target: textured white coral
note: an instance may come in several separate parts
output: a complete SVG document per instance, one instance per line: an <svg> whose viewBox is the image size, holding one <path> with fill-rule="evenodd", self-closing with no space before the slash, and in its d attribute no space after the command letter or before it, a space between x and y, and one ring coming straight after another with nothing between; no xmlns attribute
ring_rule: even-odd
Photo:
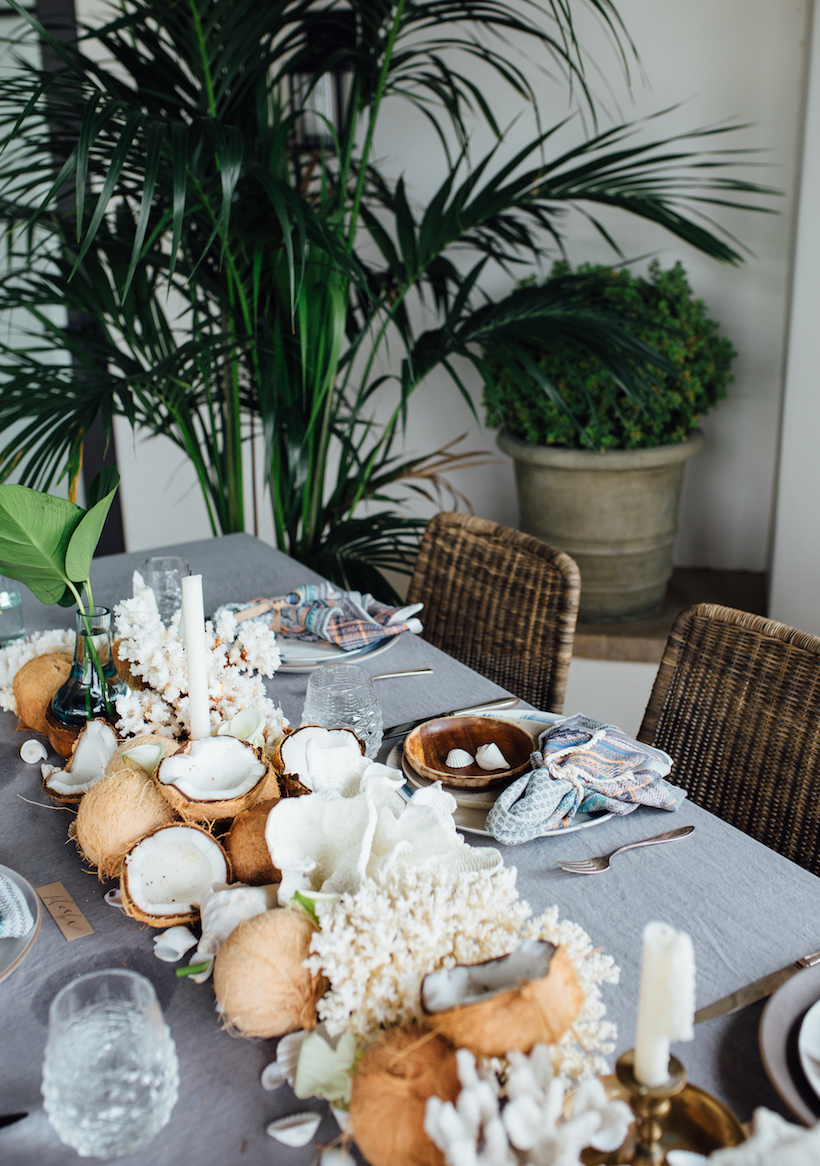
<svg viewBox="0 0 820 1166"><path fill-rule="evenodd" d="M728 1147L714 1151L709 1158L685 1151L670 1151L668 1155L670 1166L815 1166L820 1160L820 1123L809 1129L791 1124L775 1113L761 1107L756 1110L753 1116L751 1137L738 1147Z"/></svg>
<svg viewBox="0 0 820 1166"><path fill-rule="evenodd" d="M65 629L35 632L24 640L17 641L0 650L0 710L18 712L12 688L14 677L21 667L36 656L55 651L64 651L73 654L76 639L75 632Z"/></svg>
<svg viewBox="0 0 820 1166"><path fill-rule="evenodd" d="M432 1141L442 1150L447 1166L580 1166L580 1153L587 1145L611 1153L623 1143L632 1115L628 1106L622 1101L609 1101L599 1080L586 1081L566 1100L564 1082L553 1074L551 1049L537 1044L528 1057L520 1052L510 1054L505 1090L494 1072L478 1067L473 1054L461 1048L456 1055L462 1088L455 1105L432 1096L427 1103L425 1129ZM507 1098L506 1105L501 1101L503 1091Z"/></svg>
<svg viewBox="0 0 820 1166"><path fill-rule="evenodd" d="M139 572L134 573L133 598L124 601L115 608L116 634L119 656L128 663L133 674L147 685L145 689L129 691L117 698L118 727L123 734L153 733L178 738L190 728L187 675L184 646L179 632L180 612L176 613L168 627L160 620L153 592L145 586ZM230 612L222 612L215 627L207 620L205 627L208 656L208 681L212 728L232 719L243 710L256 707L265 717L264 737L266 745L273 746L281 739L286 723L280 710L267 696L261 676L272 676L281 662L274 634L268 627L239 625Z"/></svg>

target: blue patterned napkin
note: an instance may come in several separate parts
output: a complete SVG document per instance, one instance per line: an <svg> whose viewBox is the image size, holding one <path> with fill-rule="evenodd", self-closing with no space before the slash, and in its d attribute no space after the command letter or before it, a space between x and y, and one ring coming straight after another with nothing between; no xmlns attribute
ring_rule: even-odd
<svg viewBox="0 0 820 1166"><path fill-rule="evenodd" d="M21 890L5 876L0 873L0 938L18 938L28 934L34 925L34 920Z"/></svg>
<svg viewBox="0 0 820 1166"><path fill-rule="evenodd" d="M684 793L664 780L671 768L672 759L664 752L630 738L618 728L578 714L547 728L539 738L539 750L532 754L533 771L523 775L502 791L487 816L487 828L496 839L504 843L526 842L553 830L568 827L579 810L587 813L608 812L622 816L634 811L639 804L675 811Z"/></svg>

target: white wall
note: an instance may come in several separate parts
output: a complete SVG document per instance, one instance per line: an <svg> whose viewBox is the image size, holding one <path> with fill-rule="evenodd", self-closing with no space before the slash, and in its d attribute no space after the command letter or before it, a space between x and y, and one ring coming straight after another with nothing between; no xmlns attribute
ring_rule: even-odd
<svg viewBox="0 0 820 1166"><path fill-rule="evenodd" d="M653 126L673 133L731 118L756 123L733 143L770 148L754 177L786 190L779 215L721 215L722 219L757 255L739 270L718 265L646 224L609 218L628 257L657 251L664 265L682 257L695 287L740 352L730 397L704 424L709 446L688 469L676 557L679 564L763 570L768 561L784 348L784 333L808 0L620 0L618 7L638 47L652 88L647 90L636 77L633 104L604 45L594 51L626 117L642 116L681 101L686 105ZM122 496L129 549L136 549L208 533L207 521L190 473L175 450L155 441L133 443L126 427L117 426L117 446L124 478ZM408 450L425 452L466 431L465 447L494 450L494 435L477 428L465 404L441 378L431 377L413 400L407 437ZM437 183L436 146L405 108L385 112L376 148L395 173L404 172L414 197L421 200ZM477 513L514 525L517 519L511 468L499 453L497 465L459 473L454 480L467 492ZM579 216L569 235L572 261L606 261L611 254ZM500 84L489 91L502 124L512 121L520 111ZM567 110L562 89L542 83L544 111L556 119ZM510 133L510 143L528 132L525 116ZM506 285L499 274L492 282L496 291ZM591 44L595 30L581 39ZM270 538L269 522L260 533Z"/></svg>

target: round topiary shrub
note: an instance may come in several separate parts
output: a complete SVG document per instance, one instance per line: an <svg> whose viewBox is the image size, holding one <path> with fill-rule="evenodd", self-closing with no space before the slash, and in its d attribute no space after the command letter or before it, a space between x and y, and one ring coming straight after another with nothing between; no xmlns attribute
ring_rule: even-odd
<svg viewBox="0 0 820 1166"><path fill-rule="evenodd" d="M634 276L625 268L585 265L576 272L585 277L572 299L607 313L664 359L675 372L647 362L638 369L648 389L644 405L628 397L596 357L578 358L566 354L546 356L532 348L528 354L564 399L566 410L554 402L534 378L523 387L502 363L487 353L487 363L494 380L494 392L484 396L488 426L502 428L528 444L562 446L597 450L642 448L684 441L696 426L699 418L725 396L735 352L729 340L719 334L719 325L707 317L704 300L694 298L681 262L664 271L657 260L650 265L648 277ZM572 271L567 261L554 263L549 279L565 277Z"/></svg>

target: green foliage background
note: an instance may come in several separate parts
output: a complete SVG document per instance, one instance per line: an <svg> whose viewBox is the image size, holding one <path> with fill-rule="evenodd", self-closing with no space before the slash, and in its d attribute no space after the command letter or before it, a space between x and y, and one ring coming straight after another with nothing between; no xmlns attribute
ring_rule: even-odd
<svg viewBox="0 0 820 1166"><path fill-rule="evenodd" d="M664 271L656 259L650 266L648 277L633 276L628 269L586 264L576 270L587 282L576 289L575 295L590 306L618 314L626 328L668 363L664 365L637 365L636 374L645 377L648 389L645 407L629 395L594 355L579 359L571 354L545 354L531 351L538 368L561 395L557 403L534 377L524 385L505 368L503 361L487 356L495 384L484 392L489 426L502 427L519 439L531 444L564 446L597 450L642 448L684 441L704 414L725 396L736 351L728 339L720 335L718 323L708 318L704 301L694 296L681 262ZM562 279L572 272L568 261L553 264L550 280Z"/></svg>

